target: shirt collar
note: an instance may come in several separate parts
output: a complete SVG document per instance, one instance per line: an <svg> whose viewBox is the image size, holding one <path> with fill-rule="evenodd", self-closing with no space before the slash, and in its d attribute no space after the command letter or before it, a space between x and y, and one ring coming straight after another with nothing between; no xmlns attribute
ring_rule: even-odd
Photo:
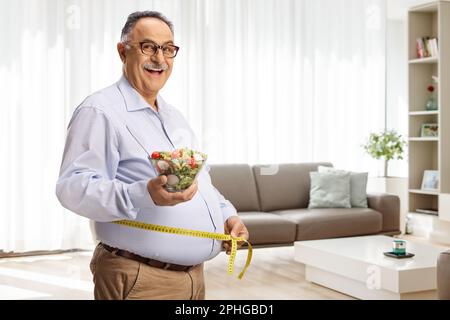
<svg viewBox="0 0 450 320"><path fill-rule="evenodd" d="M133 88L124 75L120 79L117 84L120 91L124 99L127 111L131 112L145 109L149 109L158 115L158 114L142 96ZM169 107L162 98L158 94L157 98L157 102L159 113L165 113L171 111Z"/></svg>

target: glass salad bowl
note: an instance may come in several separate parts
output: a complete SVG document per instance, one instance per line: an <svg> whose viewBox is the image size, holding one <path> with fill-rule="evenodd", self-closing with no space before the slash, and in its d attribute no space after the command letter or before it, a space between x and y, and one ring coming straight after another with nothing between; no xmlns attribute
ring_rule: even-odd
<svg viewBox="0 0 450 320"><path fill-rule="evenodd" d="M194 182L202 168L207 158L207 155L201 152L189 149L190 148L182 148L171 151L156 151L151 154L150 159L153 166L159 175L167 175L167 182L164 188L169 192L180 192L188 188Z"/></svg>

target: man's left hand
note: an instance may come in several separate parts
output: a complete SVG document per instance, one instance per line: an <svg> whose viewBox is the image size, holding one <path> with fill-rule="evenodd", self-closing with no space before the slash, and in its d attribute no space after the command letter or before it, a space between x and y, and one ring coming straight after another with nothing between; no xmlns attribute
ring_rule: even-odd
<svg viewBox="0 0 450 320"><path fill-rule="evenodd" d="M249 237L249 233L246 227L240 218L241 217L235 216L230 216L226 221L224 225L224 228L225 234L229 234L233 237L244 237L247 241ZM231 241L223 241L223 246L225 249L228 256L231 252ZM244 243L244 241L238 241L237 244L237 248L240 248Z"/></svg>

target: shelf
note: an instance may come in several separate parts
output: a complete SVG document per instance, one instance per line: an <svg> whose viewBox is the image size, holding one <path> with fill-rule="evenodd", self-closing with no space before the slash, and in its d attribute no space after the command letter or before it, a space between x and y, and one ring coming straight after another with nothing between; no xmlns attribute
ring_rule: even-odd
<svg viewBox="0 0 450 320"><path fill-rule="evenodd" d="M423 209L417 208L415 212L416 213L430 215L434 216L438 216L439 214L438 215L438 210L436 209L430 210L432 209ZM419 210L424 210L422 211L417 211Z"/></svg>
<svg viewBox="0 0 450 320"><path fill-rule="evenodd" d="M426 111L415 111L409 112L410 117L411 116L415 116L430 115L438 115L439 113L439 111L438 110L432 111L428 111L424 110Z"/></svg>
<svg viewBox="0 0 450 320"><path fill-rule="evenodd" d="M434 213L430 213L420 212L415 211L417 212L410 212L411 215L411 213L420 215L431 216L438 217L439 215L439 213L438 212Z"/></svg>
<svg viewBox="0 0 450 320"><path fill-rule="evenodd" d="M439 141L439 137L411 137L410 136L409 141Z"/></svg>
<svg viewBox="0 0 450 320"><path fill-rule="evenodd" d="M431 191L419 189L409 189L409 193L419 194L428 195L439 195L439 191Z"/></svg>
<svg viewBox="0 0 450 320"><path fill-rule="evenodd" d="M438 63L439 59L438 57L428 57L426 58L421 58L409 60L409 63L412 64L429 64Z"/></svg>

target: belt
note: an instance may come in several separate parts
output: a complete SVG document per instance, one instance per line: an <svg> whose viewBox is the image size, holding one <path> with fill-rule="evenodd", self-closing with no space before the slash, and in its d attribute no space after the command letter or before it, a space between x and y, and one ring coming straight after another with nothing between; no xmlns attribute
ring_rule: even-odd
<svg viewBox="0 0 450 320"><path fill-rule="evenodd" d="M183 271L187 272L196 266L188 266L175 264L171 263L167 263L152 259L141 256L128 251L116 248L111 247L103 243L99 244L108 251L119 256L146 264L152 267L168 270L177 271Z"/></svg>

